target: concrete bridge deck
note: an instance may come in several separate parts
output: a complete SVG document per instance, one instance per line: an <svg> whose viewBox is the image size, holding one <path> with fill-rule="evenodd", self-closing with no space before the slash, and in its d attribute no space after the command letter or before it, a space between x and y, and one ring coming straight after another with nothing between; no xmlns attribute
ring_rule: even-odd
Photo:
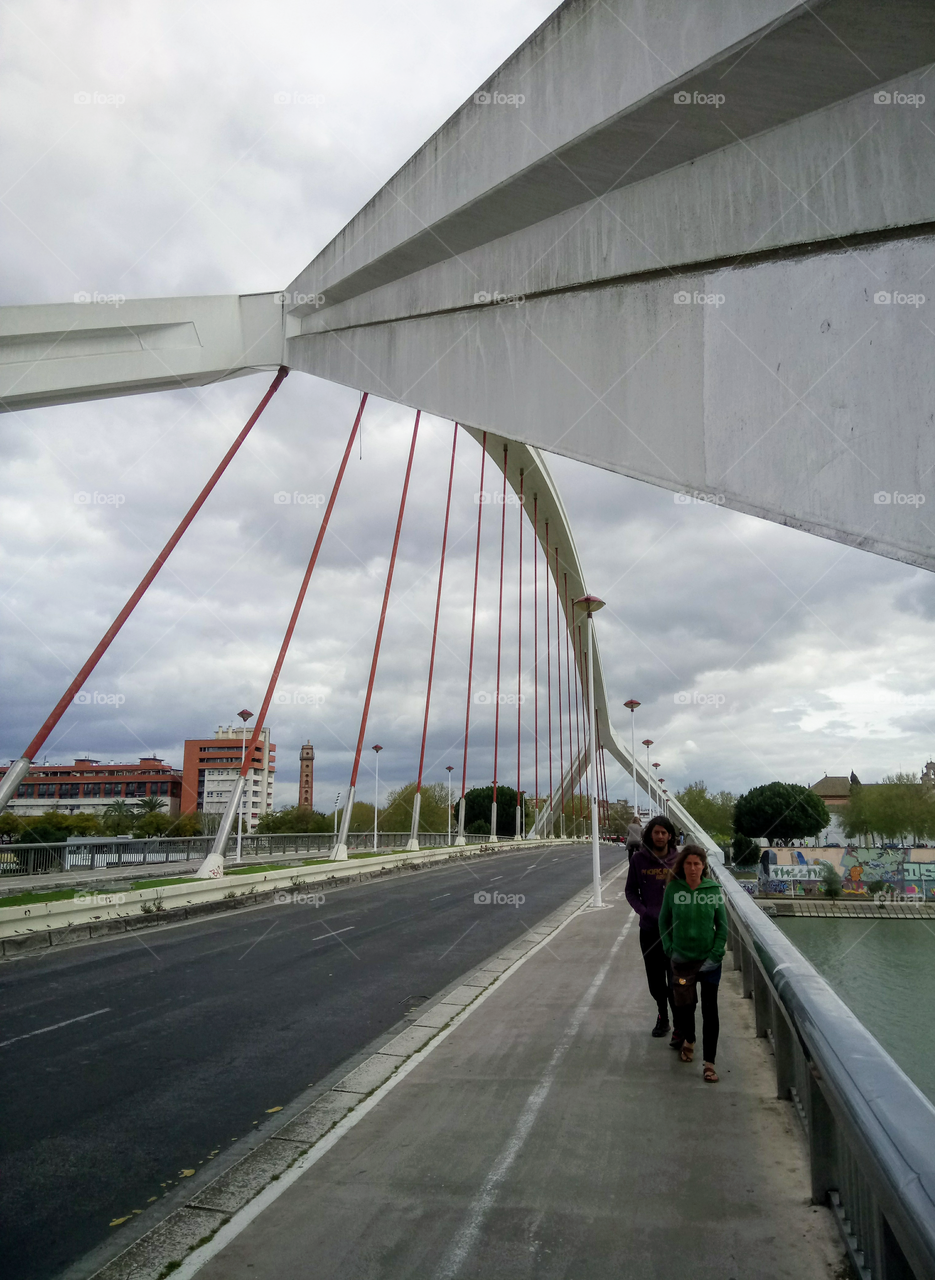
<svg viewBox="0 0 935 1280"><path fill-rule="evenodd" d="M649 1037L655 1011L646 991L635 923L618 879L607 890L608 909L580 912L489 993L313 1165L249 1222L249 1205L215 1240L227 1242L196 1271L203 1280L411 1277L627 1277L705 1280L824 1280L848 1274L830 1209L810 1205L807 1150L791 1103L778 1100L768 1042L755 1036L752 1001L745 1001L728 956L721 992L720 1085L703 1084L700 1061L684 1066L664 1041ZM176 1274L194 1275L193 1258Z"/></svg>

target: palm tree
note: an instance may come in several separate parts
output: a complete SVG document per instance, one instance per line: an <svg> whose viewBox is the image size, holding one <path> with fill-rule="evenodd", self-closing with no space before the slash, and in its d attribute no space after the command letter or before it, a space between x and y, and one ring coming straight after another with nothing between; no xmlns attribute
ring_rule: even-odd
<svg viewBox="0 0 935 1280"><path fill-rule="evenodd" d="M123 800L115 800L106 806L103 812L102 817L105 828L115 834L124 834L132 829L134 821L134 809Z"/></svg>
<svg viewBox="0 0 935 1280"><path fill-rule="evenodd" d="M165 801L155 796L143 798L136 807L137 812L146 814L151 813L155 813L163 811L167 806Z"/></svg>

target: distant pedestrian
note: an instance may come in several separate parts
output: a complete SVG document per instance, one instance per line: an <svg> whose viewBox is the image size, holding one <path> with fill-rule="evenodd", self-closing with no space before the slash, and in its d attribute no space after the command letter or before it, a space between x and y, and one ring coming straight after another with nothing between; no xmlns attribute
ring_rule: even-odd
<svg viewBox="0 0 935 1280"><path fill-rule="evenodd" d="M628 826L627 830L626 843L628 851L633 851L640 848L642 844L642 828L635 816Z"/></svg>
<svg viewBox="0 0 935 1280"><path fill-rule="evenodd" d="M670 1046L677 1049L683 1062L692 1062L695 1043L695 1009L700 991L703 1043L703 1078L710 1083L718 1082L715 1064L719 1030L717 995L728 932L727 915L721 888L711 875L705 851L700 845L687 844L678 856L665 892L659 919L659 929L664 950L671 963L673 987L673 1013L674 1031Z"/></svg>
<svg viewBox="0 0 935 1280"><path fill-rule="evenodd" d="M661 942L658 921L669 873L676 860L675 844L677 832L668 817L658 816L651 819L642 834L641 846L631 853L625 891L627 901L639 917L639 940L650 994L656 1003L658 1016L651 1036L659 1039L670 1031L669 1012L671 997L669 961Z"/></svg>

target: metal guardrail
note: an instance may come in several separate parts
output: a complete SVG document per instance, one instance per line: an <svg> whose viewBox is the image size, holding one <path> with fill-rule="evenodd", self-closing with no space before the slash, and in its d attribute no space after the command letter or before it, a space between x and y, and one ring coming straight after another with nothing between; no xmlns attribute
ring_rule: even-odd
<svg viewBox="0 0 935 1280"><path fill-rule="evenodd" d="M768 1036L774 1050L778 1097L793 1100L807 1135L813 1203L831 1203L852 1263L863 1280L935 1280L935 1108L798 950L721 866L715 870L725 891L734 968L742 971L743 994L754 1001L757 1036Z"/></svg>
<svg viewBox="0 0 935 1280"><path fill-rule="evenodd" d="M213 835L180 839L160 838L97 843L92 840L79 845L64 843L25 845L16 844L0 845L0 875L31 875L89 868L107 868L120 866L201 861L213 847ZM242 857L272 857L329 854L334 846L334 834L328 833L284 833L242 836ZM378 849L403 849L410 839L410 832L379 832ZM373 850L373 832L351 833L347 840L349 851ZM420 848L446 847L449 842L446 833L419 833ZM229 859L236 849L236 835L231 835L225 854ZM466 835L467 843L483 843L490 838L480 835Z"/></svg>

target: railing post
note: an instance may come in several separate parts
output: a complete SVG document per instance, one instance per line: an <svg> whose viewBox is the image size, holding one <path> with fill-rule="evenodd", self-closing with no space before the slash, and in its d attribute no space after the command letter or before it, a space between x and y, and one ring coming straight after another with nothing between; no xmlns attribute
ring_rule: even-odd
<svg viewBox="0 0 935 1280"><path fill-rule="evenodd" d="M742 993L744 998L752 998L754 989L754 980L753 976L754 962L748 946L743 938L741 938L740 954L741 958L742 984Z"/></svg>
<svg viewBox="0 0 935 1280"><path fill-rule="evenodd" d="M751 954L750 961L752 966L753 992L756 1037L761 1038L766 1037L769 1026L770 1004L770 997L766 982Z"/></svg>
<svg viewBox="0 0 935 1280"><path fill-rule="evenodd" d="M795 1052L796 1044L793 1033L776 999L772 997L772 1036L776 1067L777 1097L783 1100L788 1099L795 1084Z"/></svg>
<svg viewBox="0 0 935 1280"><path fill-rule="evenodd" d="M807 1099L808 1134L811 1183L811 1199L813 1204L825 1204L829 1193L835 1187L834 1164L834 1118L817 1082L815 1063L809 1063Z"/></svg>

